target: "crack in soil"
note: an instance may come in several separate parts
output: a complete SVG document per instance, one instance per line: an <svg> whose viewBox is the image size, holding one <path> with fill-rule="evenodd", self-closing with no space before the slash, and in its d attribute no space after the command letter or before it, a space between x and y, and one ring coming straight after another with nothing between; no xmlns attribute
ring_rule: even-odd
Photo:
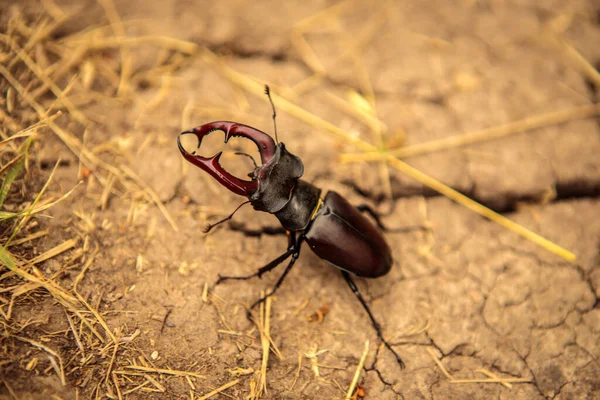
<svg viewBox="0 0 600 400"><path fill-rule="evenodd" d="M468 190L450 186L453 189L476 201L502 215L515 212L524 204L539 204L539 194L535 193L525 193L521 194L505 192L503 196L488 197L484 198L477 195L476 189L477 185L473 180L471 186ZM575 180L570 182L559 182L555 181L554 188L556 192L556 196L548 202L544 202L544 205L558 203L575 199L595 199L600 198L600 181ZM355 193L372 201L378 205L387 199L383 193L376 193L371 189L360 187L356 182L347 179L340 182L351 188ZM417 188L411 187L409 188L403 188L400 193L394 193L394 200L419 196L426 198L442 197L443 195L427 187ZM500 204L504 205L501 207L497 206Z"/></svg>
<svg viewBox="0 0 600 400"><path fill-rule="evenodd" d="M390 390L398 396L400 396L403 398L402 394L395 390L392 383L386 381L379 370L376 366L381 347L382 346L378 346L372 363L370 367L363 366L363 368L367 373L373 371L376 373L380 381L384 384L384 389L381 391Z"/></svg>

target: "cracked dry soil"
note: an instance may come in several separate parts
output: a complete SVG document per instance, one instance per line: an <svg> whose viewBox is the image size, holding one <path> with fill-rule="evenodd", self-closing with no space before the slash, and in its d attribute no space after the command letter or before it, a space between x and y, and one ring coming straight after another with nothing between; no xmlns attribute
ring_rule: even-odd
<svg viewBox="0 0 600 400"><path fill-rule="evenodd" d="M306 248L280 290L272 307L271 337L285 358L270 357L266 399L320 399L343 398L367 339L372 343L360 383L369 399L600 399L600 176L600 125L593 119L573 121L485 143L408 158L410 164L577 254L577 261L571 264L392 171L393 204L386 198L377 164L339 164L338 154L357 150L279 111L279 139L305 163L305 178L326 190L334 189L356 204L367 202L382 210L393 210L382 219L390 227L428 225L431 230L386 234L395 260L392 271L382 279L356 281L408 368L401 371L389 351L372 345L379 342L366 316L338 272ZM228 331L256 334L243 309L276 282L278 271L255 281L228 282L211 290L212 303L202 302L203 286L213 286L218 274L249 274L285 251L285 236L257 232L276 225L275 217L242 209L235 217L236 225L225 226L206 236L200 232L208 218L233 209L241 201L198 170L184 167L174 141L182 126L182 110L191 107L185 128L215 120L235 120L272 133L269 107L263 100L243 93L198 56L189 56L171 75L169 95L152 113L140 113L160 90L159 82L146 82L126 105L99 100L81 109L101 120L87 133L88 147L128 142L129 164L159 195L180 229L175 233L157 209L142 198L112 196L105 211L97 208L100 189L90 184L51 210L53 218L42 223L53 232L36 246L39 253L84 230L73 210L92 216L97 228L88 233L100 250L80 289L101 310L117 310L106 315L107 323L127 335L140 330L134 346L147 357L157 351L156 367L195 370L210 377L198 387L217 387L233 379L228 369L261 367L260 341L232 335ZM363 0L311 28L307 38L326 71L318 84L293 100L328 121L371 142L368 128L327 100L331 94L343 97L349 87L360 91L362 72L372 80L379 118L387 125L389 138L403 131L408 146L593 102L598 90L564 54L543 39L549 24L562 14L570 17L561 34L591 62L600 60L600 4L596 1L493 1L428 2L416 1L389 2L380 9ZM114 2L122 21L143 21L126 26L129 36L164 35L196 43L224 55L228 65L276 88L290 88L313 75L293 45L294 24L331 6L332 2L155 1L137 2L119 0ZM75 398L75 387L85 399L93 395L93 385L81 387L83 375L73 374L63 388L51 369L38 368L34 374L14 365L3 374L21 398ZM78 160L56 138L47 133L33 161L52 166L58 155L64 160L51 191L62 194L77 182ZM26 320L29 314L47 318L46 331L66 329L62 311L48 297L15 307L15 319ZM57 32L58 38L107 21L103 10L96 2L84 2L87 6ZM502 378L525 378L531 381L506 387L496 383L451 383L434 362L430 349L455 379L487 378L477 371L484 368ZM183 378L162 379L166 392L134 392L126 398L189 398L189 388ZM160 48L132 46L133 70L143 70L160 56ZM364 70L336 58L357 39ZM298 355L313 350L327 350L318 356L319 378L305 358L295 385ZM235 399L248 395L250 376L241 376L242 382L224 392ZM320 324L308 322L305 316L327 304L329 311ZM74 353L74 339L66 334L59 349L66 360ZM224 148L220 136L202 146L207 155ZM45 273L60 268L56 259L40 267ZM247 164L234 165L231 157L231 170L247 171ZM541 201L554 188L554 200ZM37 2L23 2L34 12ZM126 365L127 353L116 361ZM66 10L69 2L56 2ZM1 386L0 396L10 396Z"/></svg>

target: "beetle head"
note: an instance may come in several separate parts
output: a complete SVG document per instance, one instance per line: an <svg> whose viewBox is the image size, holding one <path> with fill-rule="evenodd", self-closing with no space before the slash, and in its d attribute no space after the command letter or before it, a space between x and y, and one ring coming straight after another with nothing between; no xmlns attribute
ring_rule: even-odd
<svg viewBox="0 0 600 400"><path fill-rule="evenodd" d="M288 152L283 143L279 143L275 153L271 160L267 163L255 169L252 175L254 180L258 181L258 188L249 198L254 209L271 213L274 213L282 209L289 201L297 181L303 174L304 168L302 161L296 156Z"/></svg>

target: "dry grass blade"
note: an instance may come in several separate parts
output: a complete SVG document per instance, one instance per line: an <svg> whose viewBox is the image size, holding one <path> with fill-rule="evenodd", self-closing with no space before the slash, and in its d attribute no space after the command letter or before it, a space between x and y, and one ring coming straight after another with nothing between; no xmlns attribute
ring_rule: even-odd
<svg viewBox="0 0 600 400"><path fill-rule="evenodd" d="M76 298L75 298L60 287L50 280L30 274L17 266L9 252L4 247L0 247L0 265L4 265L13 273L29 282L29 285L21 285L13 293L13 299L22 294L40 287L44 288L61 304L66 308L78 316L100 340L104 340L95 330L83 316L77 308L78 303ZM5 319L10 319L12 308L12 300L8 311L5 316Z"/></svg>
<svg viewBox="0 0 600 400"><path fill-rule="evenodd" d="M532 382L532 379L524 378L516 378L498 379L492 378L494 379L453 379L448 382L456 384L473 383L498 383L502 384L519 383L528 383Z"/></svg>
<svg viewBox="0 0 600 400"><path fill-rule="evenodd" d="M390 157L387 162L399 171L403 172L429 187L469 209L487 218L496 223L538 245L570 262L574 262L576 258L575 254L567 250L560 246L501 215L434 179L422 172L395 158Z"/></svg>
<svg viewBox="0 0 600 400"><path fill-rule="evenodd" d="M292 384L288 390L288 392L291 392L294 388L296 384L298 379L299 379L302 365L302 353L299 352L298 357L298 367L293 381Z"/></svg>
<svg viewBox="0 0 600 400"><path fill-rule="evenodd" d="M43 287L51 293L57 300L63 304L67 304L70 308L74 308L74 305L77 304L77 300L54 283L43 278L39 278L29 273L18 267L10 254L5 248L0 246L0 263L16 274L18 276L28 281Z"/></svg>
<svg viewBox="0 0 600 400"><path fill-rule="evenodd" d="M480 372L495 380L500 383L504 386L509 389L513 388L512 387L511 383L506 382L504 381L496 375L489 371L485 369L481 369L476 371L476 372Z"/></svg>
<svg viewBox="0 0 600 400"><path fill-rule="evenodd" d="M127 396L129 394L139 390L144 387L148 385L151 382L147 381L133 388L123 392L123 396Z"/></svg>
<svg viewBox="0 0 600 400"><path fill-rule="evenodd" d="M312 15L295 24L292 33L291 40L298 53L306 65L318 75L324 74L327 71L314 51L305 38L304 33L312 26L316 24L322 24L338 15L353 6L355 2L352 0L346 0L329 7L322 11Z"/></svg>
<svg viewBox="0 0 600 400"><path fill-rule="evenodd" d="M77 287L85 275L86 272L92 264L94 262L95 258L99 251L97 247L88 260L75 280L73 287L73 291L78 300L91 312L103 328L114 344L118 343L117 339L108 326L106 322L102 316L93 308L77 290ZM90 328L101 341L104 342L104 338L100 335L89 325ZM88 321L81 317L84 322Z"/></svg>
<svg viewBox="0 0 600 400"><path fill-rule="evenodd" d="M576 67L577 67L586 75L589 80L593 82L596 87L600 87L600 72L576 49L564 39L557 35L552 35L550 38L555 44L559 48L566 53L567 56L571 58Z"/></svg>
<svg viewBox="0 0 600 400"><path fill-rule="evenodd" d="M106 368L105 384L108 384L108 381L111 375L112 370L116 356L119 346L119 341L117 340L113 342L113 350L111 358L108 365L107 370Z"/></svg>
<svg viewBox="0 0 600 400"><path fill-rule="evenodd" d="M430 349L428 349L436 362L441 369L448 378L450 383L460 384L467 383L497 383L501 384L507 388L511 389L513 383L529 383L533 381L528 378L500 378L496 375L489 371L485 369L480 369L476 371L484 374L490 377L489 379L456 379L452 377L445 369L441 363L433 353Z"/></svg>
<svg viewBox="0 0 600 400"><path fill-rule="evenodd" d="M183 377L188 376L197 378L202 379L206 379L206 376L199 374L187 371L174 370L170 369L164 369L147 367L134 365L126 366L124 368L138 371L149 372L168 375L179 376ZM127 374L127 371L114 371L117 373Z"/></svg>
<svg viewBox="0 0 600 400"><path fill-rule="evenodd" d="M348 400L351 398L358 383L359 378L365 362L369 349L369 343L368 339L365 343L365 347L361 357L358 364L352 380L347 393L346 394L345 399Z"/></svg>
<svg viewBox="0 0 600 400"><path fill-rule="evenodd" d="M56 256L74 247L77 243L77 239L70 239L66 241L41 254L27 263L31 265L40 263Z"/></svg>
<svg viewBox="0 0 600 400"><path fill-rule="evenodd" d="M48 14L52 16L54 20L60 20L64 18L67 14L58 6L51 0L41 0L41 3L44 8Z"/></svg>
<svg viewBox="0 0 600 400"><path fill-rule="evenodd" d="M354 106L353 104L337 96L333 93L329 91L325 91L325 96L333 105L335 107L341 111L351 115L358 120L368 126L373 130L378 129L384 134L388 129L385 123L380 120L371 113L365 112L365 110Z"/></svg>
<svg viewBox="0 0 600 400"><path fill-rule="evenodd" d="M117 396L119 400L122 400L123 398L122 393L121 395L120 385L118 380L118 376L116 374L112 374L113 383L114 383L116 391L117 391Z"/></svg>
<svg viewBox="0 0 600 400"><path fill-rule="evenodd" d="M363 151L375 151L376 147L361 140L360 138L350 135L345 131L302 108L275 93L271 92L271 96L279 109L316 128L329 133L341 141L354 145ZM231 68L223 63L214 53L207 49L203 49L202 56L204 61L211 65L213 65L218 72L228 79L262 100L268 102L267 98L264 94L264 86L260 83Z"/></svg>
<svg viewBox="0 0 600 400"><path fill-rule="evenodd" d="M125 37L126 33L114 3L112 0L97 0L104 9L112 30L117 37ZM121 63L121 75L117 91L117 95L123 95L128 89L128 82L131 71L131 56L127 47L121 45L120 49Z"/></svg>
<svg viewBox="0 0 600 400"><path fill-rule="evenodd" d="M100 38L95 36L91 36L83 39L67 39L67 43L71 45L80 45L89 50L97 50L110 48L137 47L143 45L152 45L177 51L189 55L193 54L200 48L195 43L170 37L157 35L148 35L150 36L132 37L120 37Z"/></svg>
<svg viewBox="0 0 600 400"><path fill-rule="evenodd" d="M147 381L153 385L161 392L165 392L166 390L166 388L156 380L150 376L146 374L143 374L143 376Z"/></svg>
<svg viewBox="0 0 600 400"><path fill-rule="evenodd" d="M37 239L46 235L49 233L49 230L43 230L34 233L22 238L17 240L13 240L8 247L22 244Z"/></svg>
<svg viewBox="0 0 600 400"><path fill-rule="evenodd" d="M574 120L590 118L600 115L600 104L595 104L553 112L532 117L502 125L481 130L461 135L457 135L442 139L404 147L396 150L386 151L378 151L359 154L343 154L339 157L342 162L377 161L385 160L391 156L401 158L406 158L415 156L469 145L494 140L512 135L563 123Z"/></svg>
<svg viewBox="0 0 600 400"><path fill-rule="evenodd" d="M261 332L262 358L258 381L258 392L259 396L268 392L267 385L267 376L266 378L269 357L270 345L270 319L271 297L267 297L265 301L261 303L260 308L261 315L260 316ZM264 296L263 292L260 296Z"/></svg>
<svg viewBox="0 0 600 400"><path fill-rule="evenodd" d="M33 48L36 44L41 42L48 37L74 14L70 13L64 13L61 17L52 22L45 18L35 27L27 42L24 47L25 50L28 51Z"/></svg>
<svg viewBox="0 0 600 400"><path fill-rule="evenodd" d="M71 318L66 310L65 309L65 314L70 327L76 341L77 345L81 352L83 357L85 358L85 350L83 346L76 328L75 327Z"/></svg>
<svg viewBox="0 0 600 400"><path fill-rule="evenodd" d="M39 213L48 209L70 196L79 186L82 183L80 182L66 193L58 199L54 201L48 203L34 208L30 207L22 211L18 212L8 212L0 211L0 221L11 218L22 216L26 213L30 216ZM12 241L5 246L12 246L12 245L18 241Z"/></svg>
<svg viewBox="0 0 600 400"><path fill-rule="evenodd" d="M3 145L11 141L16 139L25 137L29 137L35 134L37 130L43 127L47 126L48 122L51 122L58 118L62 113L60 111L46 118L40 120L34 124L26 128L21 130L7 138L1 141L0 140L0 145Z"/></svg>
<svg viewBox="0 0 600 400"><path fill-rule="evenodd" d="M17 400L19 399L16 394L12 388L6 380L4 380L2 381L5 386L12 397L13 399Z"/></svg>
<svg viewBox="0 0 600 400"><path fill-rule="evenodd" d="M204 395L198 398L198 400L205 400L237 384L240 382L240 379L236 379L232 381L231 381Z"/></svg>
<svg viewBox="0 0 600 400"><path fill-rule="evenodd" d="M428 353L429 353L436 364L447 378L454 381L454 377L449 373L435 354L431 348L427 348Z"/></svg>
<svg viewBox="0 0 600 400"><path fill-rule="evenodd" d="M58 358L59 365L59 369L58 374L62 385L65 386L66 384L64 369L62 359L58 353L46 346L40 343L28 338L18 336L14 336L14 338L24 342L28 343L45 351L53 357Z"/></svg>

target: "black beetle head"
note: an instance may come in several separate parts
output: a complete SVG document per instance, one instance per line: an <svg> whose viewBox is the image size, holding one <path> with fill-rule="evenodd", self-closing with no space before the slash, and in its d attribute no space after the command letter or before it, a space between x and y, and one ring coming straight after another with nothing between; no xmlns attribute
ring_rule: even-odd
<svg viewBox="0 0 600 400"><path fill-rule="evenodd" d="M283 143L279 143L274 155L268 163L256 168L252 174L252 179L258 181L258 188L249 198L254 209L271 213L274 213L280 210L288 203L290 199L297 180L303 175L304 167L300 158L288 152Z"/></svg>

